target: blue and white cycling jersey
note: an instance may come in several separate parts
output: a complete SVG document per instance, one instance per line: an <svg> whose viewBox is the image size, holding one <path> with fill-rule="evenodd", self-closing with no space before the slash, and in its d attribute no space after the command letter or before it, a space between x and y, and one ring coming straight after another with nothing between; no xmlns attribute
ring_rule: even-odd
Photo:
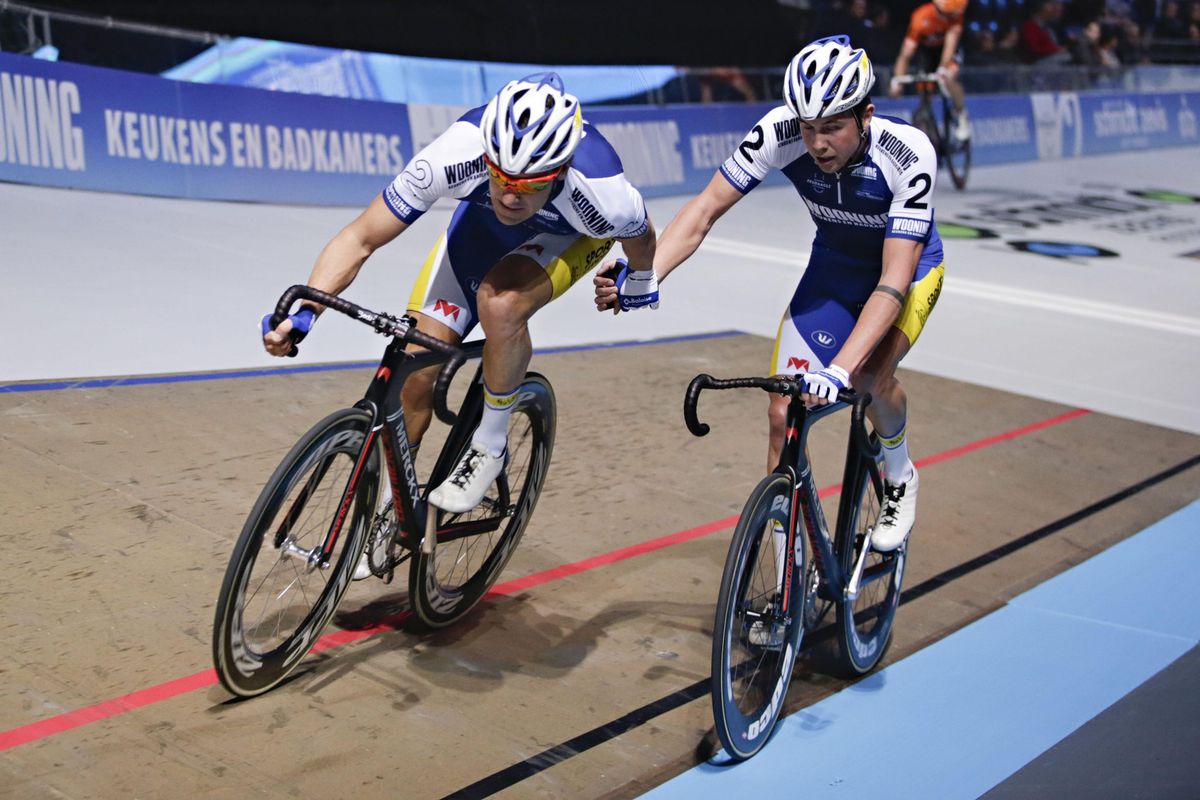
<svg viewBox="0 0 1200 800"><path fill-rule="evenodd" d="M537 233L566 234L576 233L595 238L630 238L645 234L648 225L645 204L639 192L625 178L620 160L610 143L593 127L585 122L582 136L564 181L558 184L544 207L531 219L514 227L527 229L529 237ZM482 106L466 113L440 136L416 154L384 192L384 200L395 215L406 223L413 223L440 198L449 197L490 209L489 183L483 157L483 137L479 126L484 110Z"/></svg>
<svg viewBox="0 0 1200 800"><path fill-rule="evenodd" d="M944 273L942 244L935 225L932 198L937 169L935 150L925 134L900 120L875 114L868 127L868 145L861 160L832 175L822 171L806 151L799 120L783 105L767 113L719 169L728 182L744 195L758 185L773 168L781 170L794 185L818 227L808 265L781 320L772 357L772 374L791 374L819 370L832 362L854 329L861 309L881 278L884 240L893 236L924 244L906 300L894 324L913 346L936 302Z"/></svg>
<svg viewBox="0 0 1200 800"><path fill-rule="evenodd" d="M773 168L781 170L791 181L808 208L817 228L810 268L832 262L873 272L876 281L881 271L884 238L897 237L923 242L925 246L914 280L918 280L942 261L942 244L935 225L932 198L937 172L936 151L922 132L898 119L874 115L868 129L868 146L862 160L832 175L823 172L807 152L801 134L800 121L784 106L775 107L763 117L720 168L722 175L743 195L757 186Z"/></svg>

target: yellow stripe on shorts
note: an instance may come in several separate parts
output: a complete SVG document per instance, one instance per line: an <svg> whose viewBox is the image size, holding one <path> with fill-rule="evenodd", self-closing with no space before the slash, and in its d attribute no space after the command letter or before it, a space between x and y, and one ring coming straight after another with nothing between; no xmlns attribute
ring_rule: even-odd
<svg viewBox="0 0 1200 800"><path fill-rule="evenodd" d="M911 285L903 308L893 326L900 329L906 336L910 347L916 342L936 304L942 287L944 276L944 261L921 279Z"/></svg>
<svg viewBox="0 0 1200 800"><path fill-rule="evenodd" d="M598 239L581 236L566 248L563 253L545 266L545 270L552 283L553 289L552 299L556 299L564 293L577 281L597 266L612 247L615 239Z"/></svg>
<svg viewBox="0 0 1200 800"><path fill-rule="evenodd" d="M424 307L429 281L435 266L443 250L447 234L443 233L438 239L428 255L419 273L408 302L407 311L412 312L421 312Z"/></svg>

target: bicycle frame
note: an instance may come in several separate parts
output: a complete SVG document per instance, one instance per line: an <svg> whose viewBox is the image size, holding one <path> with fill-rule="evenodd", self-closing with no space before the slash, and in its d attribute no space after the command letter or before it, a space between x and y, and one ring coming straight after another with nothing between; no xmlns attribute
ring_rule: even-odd
<svg viewBox="0 0 1200 800"><path fill-rule="evenodd" d="M454 347L419 333L412 318L400 319L375 314L349 302L304 286L294 286L281 297L273 324L276 328L297 298L310 299L352 316L393 337L362 399L354 405L370 415L370 426L340 500L338 510L320 546L308 552L293 545L287 534L328 467L328 462L315 469L275 533L276 547L283 547L287 554L304 560L311 567L326 569L360 486L378 436L382 436L383 451L397 520L409 542L419 542L431 553L435 541L486 532L499 527L500 518L492 517L456 523L434 531L429 527L428 502L421 494L414 458L411 452L400 395L404 382L413 372L445 362L433 392L433 408L439 418L452 425L446 443L430 475L428 486L437 486L449 472L457 455L467 444L483 406L481 368L477 372L457 416L446 409L445 394L457 369L469 358L480 357L485 343L480 340ZM425 351L409 352L406 348L410 340L428 347Z"/></svg>
<svg viewBox="0 0 1200 800"><path fill-rule="evenodd" d="M794 397L788 407L786 433L779 464L774 471L791 475L794 487L789 526L789 553L786 566L785 585L790 590L794 559L794 537L800 530L798 523L802 519L818 571L822 578L818 591L822 598L830 601L853 600L861 589L865 559L869 546L864 547L852 573L844 573L836 553L837 543L832 536L819 498L807 452L807 437L812 426L819 420L848 407L852 409L851 431L843 473L843 481L835 532L843 532L848 524L850 505L844 499L858 497L864 475L874 482L879 480L878 471L874 469L862 470L865 461L873 462L878 448L871 445L863 421L867 401L839 402L808 409L799 397ZM785 608L788 599L785 591Z"/></svg>
<svg viewBox="0 0 1200 800"><path fill-rule="evenodd" d="M875 461L879 452L879 445L871 441L865 426L865 411L871 396L844 391L835 403L808 408L802 399L800 382L786 378L748 378L717 380L706 374L695 377L688 389L684 405L685 420L690 431L697 436L706 436L710 426L699 422L696 411L699 395L705 389L756 388L791 397L786 416L785 436L778 464L772 472L789 475L793 483L783 580L783 608L790 608L790 594L799 584L800 576L795 575L796 539L802 521L821 580L817 591L823 599L835 602L855 599L862 586L887 574L886 568L864 573L866 557L871 548L866 542L851 574L845 573L837 557L837 551L842 542L832 537L816 490L806 446L810 429L819 420L848 407L852 408L851 431L848 444L835 536L853 535L848 531L851 509L846 497L859 497L864 472L879 491L881 480Z"/></svg>

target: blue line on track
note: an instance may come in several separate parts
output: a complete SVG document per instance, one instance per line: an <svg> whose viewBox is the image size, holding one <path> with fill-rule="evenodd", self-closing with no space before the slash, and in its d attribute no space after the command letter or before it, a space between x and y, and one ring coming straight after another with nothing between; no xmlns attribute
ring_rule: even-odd
<svg viewBox="0 0 1200 800"><path fill-rule="evenodd" d="M1192 567L1200 521L1199 500L1139 533L1011 601L1008 605L922 650L782 721L771 743L752 760L733 766L700 765L644 795L655 800L701 800L769 793L806 798L978 798L1183 655L1200 641L1200 587Z"/></svg>
<svg viewBox="0 0 1200 800"><path fill-rule="evenodd" d="M0 393L55 391L71 389L91 389L263 377L372 368L378 365L379 361L358 361L341 363L175 375L150 375L144 376L16 383L0 385ZM612 342L556 347L535 350L535 354L542 355L610 349L614 349L720 338L743 335L741 331L723 331L721 332L686 335L646 340Z"/></svg>

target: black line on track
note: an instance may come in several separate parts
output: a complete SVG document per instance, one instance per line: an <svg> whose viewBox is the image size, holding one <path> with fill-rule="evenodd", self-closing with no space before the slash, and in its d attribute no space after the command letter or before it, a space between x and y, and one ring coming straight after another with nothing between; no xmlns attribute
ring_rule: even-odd
<svg viewBox="0 0 1200 800"><path fill-rule="evenodd" d="M655 718L709 694L711 676L628 713L612 721L501 770L446 796L442 800L471 800L488 797L581 753L613 739ZM957 566L929 578L916 586L902 591L901 605L920 598L968 574L1081 521L1195 466L1200 464L1200 455L1196 455L1073 513ZM832 632L832 625L805 639L808 644Z"/></svg>

